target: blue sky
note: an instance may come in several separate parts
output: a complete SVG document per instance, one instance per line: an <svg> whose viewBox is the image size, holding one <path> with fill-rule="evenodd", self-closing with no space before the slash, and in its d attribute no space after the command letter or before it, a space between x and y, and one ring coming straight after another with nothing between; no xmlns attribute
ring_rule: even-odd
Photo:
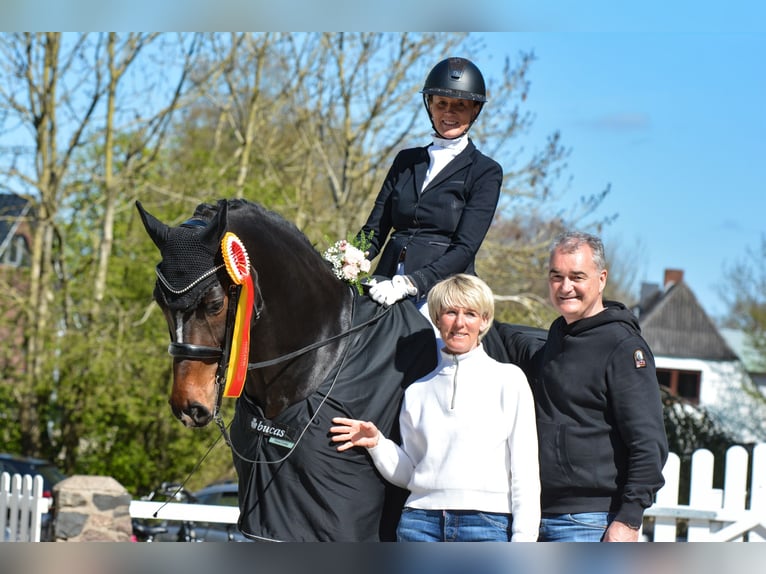
<svg viewBox="0 0 766 574"><path fill-rule="evenodd" d="M530 145L544 141L545 134L559 129L565 146L571 148L568 173L573 177L568 199L598 192L611 184L611 190L598 213L619 215L604 234L607 249L636 262L636 281L661 283L665 268L683 268L686 281L708 312L716 317L726 311L717 292L729 279L725 270L760 244L761 234L765 233L766 191L763 176L766 124L766 35L722 33L644 33L555 32L488 34L489 51L515 56L519 50L534 51L537 59L532 68L529 107L536 117L533 132L526 137Z"/></svg>

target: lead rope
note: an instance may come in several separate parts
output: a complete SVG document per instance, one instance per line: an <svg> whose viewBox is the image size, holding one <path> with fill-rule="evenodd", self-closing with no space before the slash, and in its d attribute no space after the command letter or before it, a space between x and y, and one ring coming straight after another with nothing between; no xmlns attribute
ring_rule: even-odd
<svg viewBox="0 0 766 574"><path fill-rule="evenodd" d="M177 487L170 497L170 499L163 502L152 515L156 519L160 511L169 503L184 489L185 485L190 479L194 473L196 473L200 466L209 455L221 439L223 435L219 435L208 448L207 452L203 455L186 477Z"/></svg>

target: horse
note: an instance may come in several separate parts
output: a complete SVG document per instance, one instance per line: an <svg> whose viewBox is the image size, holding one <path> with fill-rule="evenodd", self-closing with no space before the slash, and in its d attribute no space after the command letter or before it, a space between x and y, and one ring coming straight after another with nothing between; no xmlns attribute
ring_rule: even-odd
<svg viewBox="0 0 766 574"><path fill-rule="evenodd" d="M171 341L168 349L173 361L173 380L169 400L172 412L186 427L203 427L215 420L228 440L238 477L240 518L237 526L247 538L268 541L392 541L405 493L382 480L364 448L338 453L328 434L333 416L373 420L386 435L397 438L399 410L405 387L436 367L436 344L432 326L409 300L384 308L335 275L328 263L294 224L257 203L239 199L222 200L199 204L190 218L175 228L164 224L135 202L144 227L161 254L153 296L167 320ZM241 388L229 430L219 417L232 366L246 360ZM251 292L246 300L223 245L232 236L242 252ZM247 343L242 354L229 353L242 335ZM235 316L244 308L247 313L239 328Z"/></svg>

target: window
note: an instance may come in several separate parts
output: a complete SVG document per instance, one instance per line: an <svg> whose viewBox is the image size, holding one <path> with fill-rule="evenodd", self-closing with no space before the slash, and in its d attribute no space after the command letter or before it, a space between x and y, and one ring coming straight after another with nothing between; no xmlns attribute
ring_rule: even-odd
<svg viewBox="0 0 766 574"><path fill-rule="evenodd" d="M668 389L670 394L681 398L694 405L699 404L701 372L697 371L687 371L668 369L660 369L659 367L656 371L658 380L660 385Z"/></svg>
<svg viewBox="0 0 766 574"><path fill-rule="evenodd" d="M4 254L0 263L13 267L28 267L30 263L29 252L26 240L23 236L15 236L11 241L8 248Z"/></svg>

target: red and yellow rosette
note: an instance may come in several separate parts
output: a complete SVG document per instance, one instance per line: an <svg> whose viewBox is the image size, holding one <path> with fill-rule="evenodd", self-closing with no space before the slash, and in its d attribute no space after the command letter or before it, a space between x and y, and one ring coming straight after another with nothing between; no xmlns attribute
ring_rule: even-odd
<svg viewBox="0 0 766 574"><path fill-rule="evenodd" d="M227 232L222 239L221 246L224 263L228 273L234 283L242 286L237 307L223 394L226 397L239 397L243 389L248 370L248 365L250 341L250 327L254 298L254 290L248 254L242 241L233 233Z"/></svg>

